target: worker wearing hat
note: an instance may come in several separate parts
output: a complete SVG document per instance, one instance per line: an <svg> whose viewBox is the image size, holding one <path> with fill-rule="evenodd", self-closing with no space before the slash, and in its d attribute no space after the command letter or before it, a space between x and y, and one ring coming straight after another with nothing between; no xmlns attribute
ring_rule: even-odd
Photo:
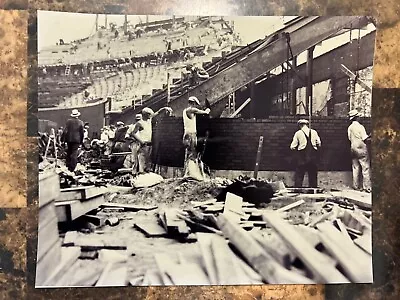
<svg viewBox="0 0 400 300"><path fill-rule="evenodd" d="M302 187L305 173L307 172L308 176L309 183L309 187L318 187L317 175L318 171L317 165L318 157L318 150L321 145L321 141L317 131L308 127L309 123L306 119L301 119L297 122L299 129L294 135L290 148L291 150L296 151L297 160L297 164L295 172L295 187Z"/></svg>
<svg viewBox="0 0 400 300"><path fill-rule="evenodd" d="M65 129L63 133L62 141L67 143L66 164L68 170L72 172L75 170L78 160L78 150L84 139L84 123L79 119L80 113L77 109L73 109L69 118L66 123Z"/></svg>
<svg viewBox="0 0 400 300"><path fill-rule="evenodd" d="M364 126L359 123L359 119L360 115L357 110L351 110L349 113L349 120L352 122L348 128L348 138L351 144L352 165L353 181L353 188L358 190L360 187L360 179L362 179L362 190L367 192L371 192L370 169L370 160L367 146L366 142L368 142L370 138L367 134Z"/></svg>
<svg viewBox="0 0 400 300"><path fill-rule="evenodd" d="M138 166L138 170L139 174L147 172L150 172L151 162L152 138L152 123L153 119L157 117L161 112L166 112L167 115L171 115L172 109L168 107L164 107L155 112L150 108L146 107L142 109L142 119L137 122L136 123L130 135L139 143L139 148L137 152Z"/></svg>
<svg viewBox="0 0 400 300"><path fill-rule="evenodd" d="M197 97L191 95L188 99L188 107L183 110L183 117L184 129L183 144L185 148L185 164L184 162L185 170L185 177L191 177L188 174L188 170L187 166L190 160L194 161L197 157L197 137L196 116L201 115L210 114L210 109L208 108L204 110L200 110L200 102Z"/></svg>
<svg viewBox="0 0 400 300"><path fill-rule="evenodd" d="M134 123L130 125L126 133L125 138L125 139L133 141L130 143L131 155L127 155L127 156L124 162L124 168L131 168L133 173L131 174L136 175L138 171L138 155L137 157L138 150L140 146L139 142L135 139L133 138L132 134L135 127L136 123L142 120L142 114L136 114L135 117ZM140 132L137 132L136 135L140 137Z"/></svg>

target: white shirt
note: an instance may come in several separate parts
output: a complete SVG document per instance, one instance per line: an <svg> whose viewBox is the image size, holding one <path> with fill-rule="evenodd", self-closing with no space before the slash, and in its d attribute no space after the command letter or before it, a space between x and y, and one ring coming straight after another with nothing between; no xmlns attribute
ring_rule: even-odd
<svg viewBox="0 0 400 300"><path fill-rule="evenodd" d="M131 135L134 130L136 123L134 124L129 125L128 129L126 133L125 138L131 137ZM139 130L136 134L140 139L140 132Z"/></svg>
<svg viewBox="0 0 400 300"><path fill-rule="evenodd" d="M138 131L140 132L140 137L142 140L142 141L147 143L152 141L152 120L150 119L146 120L141 120L137 122L142 126L142 130Z"/></svg>
<svg viewBox="0 0 400 300"><path fill-rule="evenodd" d="M310 133L310 129L306 127L303 129L298 130L294 135L290 148L293 150L297 149L298 150L302 150L306 148L307 142L307 137L308 137ZM321 140L316 130L311 129L311 142L313 147L317 150L321 145Z"/></svg>
<svg viewBox="0 0 400 300"><path fill-rule="evenodd" d="M358 143L365 140L368 136L366 132L365 127L362 125L357 121L353 121L351 125L348 128L348 137L351 143L351 144Z"/></svg>
<svg viewBox="0 0 400 300"><path fill-rule="evenodd" d="M190 119L187 114L187 109L184 109L183 114L184 129L184 133L187 134L197 133L196 121L196 117L195 113L191 119Z"/></svg>
<svg viewBox="0 0 400 300"><path fill-rule="evenodd" d="M367 155L368 152L367 147L364 141L368 136L366 132L365 127L362 125L357 121L353 121L351 125L348 128L348 137L351 143L351 151L359 155Z"/></svg>

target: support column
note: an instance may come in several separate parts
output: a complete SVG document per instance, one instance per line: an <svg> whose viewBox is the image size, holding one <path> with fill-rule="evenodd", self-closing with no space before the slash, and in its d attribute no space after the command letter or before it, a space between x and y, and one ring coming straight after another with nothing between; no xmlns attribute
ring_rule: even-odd
<svg viewBox="0 0 400 300"><path fill-rule="evenodd" d="M296 78L294 69L291 73L290 84L290 97L291 109L291 113L292 115L296 115L297 107L297 96L295 82L296 82L295 78ZM297 57L296 55L293 59L292 64L295 69L297 66Z"/></svg>
<svg viewBox="0 0 400 300"><path fill-rule="evenodd" d="M250 118L255 118L256 116L256 109L255 92L255 85L254 81L250 83L249 82L248 88L249 86L250 94L250 99L251 97L250 106Z"/></svg>
<svg viewBox="0 0 400 300"><path fill-rule="evenodd" d="M95 27L96 33L98 30L98 14L96 14L96 18Z"/></svg>
<svg viewBox="0 0 400 300"><path fill-rule="evenodd" d="M306 96L306 105L308 109L308 113L311 121L312 111L312 99L313 95L312 90L312 85L313 79L312 81L313 61L313 52L315 47L312 47L307 50L307 61L306 65L307 69L307 77Z"/></svg>
<svg viewBox="0 0 400 300"><path fill-rule="evenodd" d="M128 32L127 27L127 23L128 23L127 19L127 15L125 13L124 26L124 35L127 35L127 30Z"/></svg>
<svg viewBox="0 0 400 300"><path fill-rule="evenodd" d="M105 28L107 31L107 25L108 27L107 20L108 22L107 18L107 14L105 14Z"/></svg>

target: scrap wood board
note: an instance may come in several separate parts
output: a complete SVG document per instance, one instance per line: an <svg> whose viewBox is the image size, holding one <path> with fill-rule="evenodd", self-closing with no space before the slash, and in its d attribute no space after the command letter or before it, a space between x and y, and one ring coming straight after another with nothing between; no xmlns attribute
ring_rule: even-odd
<svg viewBox="0 0 400 300"><path fill-rule="evenodd" d="M149 220L147 221L137 222L136 221L134 226L144 233L147 237L163 237L167 235L167 230L166 232L165 228L158 224L157 220Z"/></svg>
<svg viewBox="0 0 400 300"><path fill-rule="evenodd" d="M198 243L202 256L204 264L210 283L210 284L215 285L218 283L214 256L212 251L211 248L211 244L213 236L212 234L204 233L196 233L197 237Z"/></svg>
<svg viewBox="0 0 400 300"><path fill-rule="evenodd" d="M60 243L56 243L52 247L48 249L47 253L37 261L36 268L36 279L35 283L36 287L42 286L50 277L54 271L54 267L58 264L61 259L61 247Z"/></svg>
<svg viewBox="0 0 400 300"><path fill-rule="evenodd" d="M104 203L100 205L100 207L109 208L121 208L125 210L137 211L141 210L150 211L148 210L153 210L158 208L158 206L154 205L147 206L143 205L129 204L111 203Z"/></svg>
<svg viewBox="0 0 400 300"><path fill-rule="evenodd" d="M333 265L325 264L326 260L325 255L316 250L313 246L296 231L295 227L282 219L280 217L276 212L268 212L263 215L264 220L277 232L294 253L298 256L314 275L317 282L324 283L346 283L350 281Z"/></svg>
<svg viewBox="0 0 400 300"><path fill-rule="evenodd" d="M55 246L54 245L59 241L59 237L58 226L57 217L54 217L51 221L41 228L39 229L38 234L37 260L40 260L50 248Z"/></svg>
<svg viewBox="0 0 400 300"><path fill-rule="evenodd" d="M104 196L103 195L96 197L83 202L78 200L62 201L55 203L57 216L58 218L58 222L68 222L72 221L81 216L97 208L104 203Z"/></svg>
<svg viewBox="0 0 400 300"><path fill-rule="evenodd" d="M340 197L344 198L353 203L361 207L371 209L372 205L372 194L353 190L342 190L344 191L335 192L331 192L332 195L336 197Z"/></svg>
<svg viewBox="0 0 400 300"><path fill-rule="evenodd" d="M371 256L366 253L355 245L355 244L344 237L341 232L334 227L330 222L325 222L317 225L318 230L321 232L320 236L323 243L328 252L330 252L332 256L336 258L346 273L348 278L353 282L358 283L367 283L372 281L372 272L371 265L372 263Z"/></svg>
<svg viewBox="0 0 400 300"><path fill-rule="evenodd" d="M40 208L50 202L57 199L59 197L60 191L60 180L58 175L54 172L47 171L49 172L39 173L39 206Z"/></svg>
<svg viewBox="0 0 400 300"><path fill-rule="evenodd" d="M126 250L127 248L125 240L119 238L113 235L108 235L100 234L102 235L94 234L85 234L74 231L67 233L64 239L64 245L72 245L77 247L81 247L87 250L98 250L102 249L119 250Z"/></svg>
<svg viewBox="0 0 400 300"><path fill-rule="evenodd" d="M60 259L56 265L53 266L56 268L54 268L52 273L43 284L42 287L52 286L56 285L56 284L73 263L77 260L81 252L80 248L78 247L61 247L61 255Z"/></svg>
<svg viewBox="0 0 400 300"><path fill-rule="evenodd" d="M243 214L244 216L244 213L242 209L242 205L243 201L242 198L234 194L228 192L226 195L225 205L224 208L223 215L237 222L240 222L240 219Z"/></svg>
<svg viewBox="0 0 400 300"><path fill-rule="evenodd" d="M126 265L127 264L119 264L110 262L106 266L103 271L100 277L95 286L97 287L102 286L126 286L127 284L127 277L128 269Z"/></svg>
<svg viewBox="0 0 400 300"><path fill-rule="evenodd" d="M108 191L106 187L86 186L79 186L81 187L77 187L67 188L61 189L61 192L57 200L57 201L78 200L84 201L92 198L97 196L105 194Z"/></svg>
<svg viewBox="0 0 400 300"><path fill-rule="evenodd" d="M166 272L170 277L175 285L209 285L210 283L206 275L199 265L192 263L185 263L183 264L171 264L166 267Z"/></svg>

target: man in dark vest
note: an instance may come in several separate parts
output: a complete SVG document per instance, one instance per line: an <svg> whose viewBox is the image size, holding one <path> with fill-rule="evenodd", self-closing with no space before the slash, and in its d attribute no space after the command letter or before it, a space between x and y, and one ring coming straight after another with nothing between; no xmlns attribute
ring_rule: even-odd
<svg viewBox="0 0 400 300"><path fill-rule="evenodd" d="M73 109L71 114L71 118L67 120L65 128L63 135L63 142L67 143L67 148L66 165L69 171L73 172L75 169L77 164L77 160L78 150L80 146L83 142L84 136L84 123L79 119L80 113L77 109Z"/></svg>
<svg viewBox="0 0 400 300"><path fill-rule="evenodd" d="M295 173L295 187L302 187L304 176L306 171L308 173L309 187L315 188L318 186L317 175L318 171L317 164L318 157L317 152L321 145L321 141L317 131L313 130L308 127L309 122L304 119L300 119L297 123L300 128L294 135L292 142L289 149L296 151L297 155L297 165Z"/></svg>

